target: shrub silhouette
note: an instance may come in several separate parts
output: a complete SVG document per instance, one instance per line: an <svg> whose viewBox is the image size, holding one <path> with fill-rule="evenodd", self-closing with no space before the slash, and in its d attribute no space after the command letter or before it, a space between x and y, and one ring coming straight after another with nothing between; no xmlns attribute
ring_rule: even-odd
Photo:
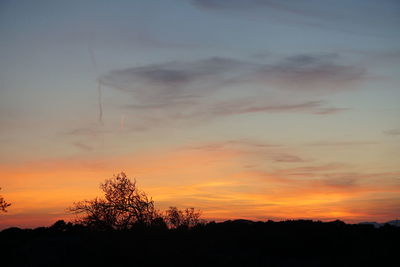
<svg viewBox="0 0 400 267"><path fill-rule="evenodd" d="M7 206L8 208L11 204L6 202L2 196L0 194L0 212L7 212ZM0 189L1 191L1 187Z"/></svg>
<svg viewBox="0 0 400 267"><path fill-rule="evenodd" d="M49 227L40 227L33 229L8 228L0 232L0 250L1 266L20 267L30 266L34 267L105 266L169 266L173 267L200 266L305 266L364 266L398 266L398 240L400 240L400 227L388 225L378 228L368 225L358 225L346 224L340 221L328 222L301 220L256 222L240 219L221 222L211 222L198 227L167 230L156 227L136 227L128 231L100 231L80 225L58 221Z"/></svg>
<svg viewBox="0 0 400 267"><path fill-rule="evenodd" d="M165 214L164 218L167 224L170 228L177 228L184 227L189 228L203 223L204 222L200 219L201 213L200 211L197 211L193 208L187 208L184 210L179 210L178 208L174 207L170 207L165 213Z"/></svg>
<svg viewBox="0 0 400 267"><path fill-rule="evenodd" d="M132 181L122 172L110 179L106 179L100 186L104 193L104 197L74 203L73 207L67 209L71 212L77 214L85 214L77 221L86 226L105 230L110 229L123 230L130 229L136 225L150 225L156 222L159 224L160 213L155 209L153 200L146 195L146 193L138 189L136 185L136 180Z"/></svg>

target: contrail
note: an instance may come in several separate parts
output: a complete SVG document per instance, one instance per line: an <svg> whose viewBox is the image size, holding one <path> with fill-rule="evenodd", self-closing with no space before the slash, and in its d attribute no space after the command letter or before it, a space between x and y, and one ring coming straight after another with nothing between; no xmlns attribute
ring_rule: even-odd
<svg viewBox="0 0 400 267"><path fill-rule="evenodd" d="M120 125L119 129L120 131L124 130L125 124L125 115L122 114L120 118Z"/></svg>
<svg viewBox="0 0 400 267"><path fill-rule="evenodd" d="M101 83L98 79L98 88L97 86L98 92L98 100L99 114L99 118L98 116L99 123L103 125L103 115L102 100L102 96Z"/></svg>
<svg viewBox="0 0 400 267"><path fill-rule="evenodd" d="M98 104L99 112L98 119L100 124L103 125L103 116L102 99L102 95L101 84L100 79L97 79L97 83L98 99ZM96 59L95 54L91 46L90 41L88 44L88 48L90 55L91 61L97 77L98 75L98 68Z"/></svg>

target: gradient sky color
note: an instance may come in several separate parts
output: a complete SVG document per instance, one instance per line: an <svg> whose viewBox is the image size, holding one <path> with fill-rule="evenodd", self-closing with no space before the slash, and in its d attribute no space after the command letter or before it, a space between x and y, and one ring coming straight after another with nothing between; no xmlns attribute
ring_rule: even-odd
<svg viewBox="0 0 400 267"><path fill-rule="evenodd" d="M0 6L0 184L4 198L12 204L8 213L0 215L0 227L48 225L61 218L70 218L64 210L74 202L100 195L99 183L121 171L138 181L139 187L151 195L160 209L171 206L200 208L207 219L243 218L256 220L301 218L324 220L340 219L349 222L400 219L400 2L395 0L286 0L206 0L26 1L2 0Z"/></svg>

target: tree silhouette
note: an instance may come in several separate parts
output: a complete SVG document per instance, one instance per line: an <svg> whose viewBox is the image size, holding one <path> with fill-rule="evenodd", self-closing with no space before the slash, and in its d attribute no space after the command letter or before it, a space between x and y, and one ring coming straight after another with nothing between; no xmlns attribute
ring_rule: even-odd
<svg viewBox="0 0 400 267"><path fill-rule="evenodd" d="M161 217L154 206L153 200L146 195L146 193L138 189L136 185L136 180L131 181L122 171L121 173L105 181L100 187L104 193L104 198L97 198L74 203L73 207L69 208L69 211L76 214L85 214L78 221L84 225L101 229L113 229L124 230L129 229L138 224L145 225L149 225Z"/></svg>
<svg viewBox="0 0 400 267"><path fill-rule="evenodd" d="M3 212L7 212L7 206L8 208L11 204L6 202L2 196L0 194L0 211ZM1 187L0 189L1 191Z"/></svg>
<svg viewBox="0 0 400 267"><path fill-rule="evenodd" d="M174 228L184 227L189 228L197 225L202 223L202 220L200 219L201 213L200 211L197 211L193 208L187 208L184 210L179 210L178 208L174 207L170 207L165 213L165 220L169 226L169 227Z"/></svg>

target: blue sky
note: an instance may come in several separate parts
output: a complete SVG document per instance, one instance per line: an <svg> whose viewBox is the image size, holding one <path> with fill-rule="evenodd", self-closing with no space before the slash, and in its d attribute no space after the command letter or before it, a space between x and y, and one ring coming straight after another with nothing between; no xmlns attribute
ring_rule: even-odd
<svg viewBox="0 0 400 267"><path fill-rule="evenodd" d="M4 174L0 179L5 195L7 189L16 208L9 218L26 214L26 198L18 209L18 192L27 192L35 199L43 182L49 185L46 194L58 204L49 208L52 214L63 215L62 204L54 192L66 188L84 193L104 178L120 170L138 172L144 187L158 195L162 206L174 202L199 206L211 217L236 217L241 215L237 209L225 208L223 201L210 206L200 195L218 190L218 194L236 199L238 203L255 201L252 212L242 215L251 219L275 215L280 218L301 216L289 210L296 208L291 200L281 200L272 196L265 198L256 188L271 187L285 195L294 194L287 184L299 184L298 194L304 193L307 201L300 209L306 217L325 219L337 216L350 220L389 218L398 211L399 170L400 106L399 74L400 52L400 4L396 1L312 1L240 0L102 1L1 1L0 6L0 100L0 162ZM211 151L209 165L205 170L201 159L189 166L194 170L203 169L203 179L190 172L191 178L182 178L185 171L154 163L162 155L179 158L182 151L204 158ZM65 169L85 169L100 162L114 162L98 171L78 171L70 185ZM27 182L24 177L29 166L40 166L44 163L53 171L49 173L39 168ZM175 189L182 183L199 191L189 198ZM278 215L264 204L271 201L286 208L287 213ZM313 194L302 188L311 182L322 190ZM330 203L320 203L323 189L333 196ZM221 186L228 181L241 184L242 190ZM21 173L12 180L6 174L15 167ZM281 181L257 179L263 175L281 177ZM329 205L331 214L321 212L317 205ZM54 218L39 208L37 218ZM134 163L146 159L146 168L138 169ZM159 168L159 174L145 171ZM160 194L161 188L172 194Z"/></svg>

